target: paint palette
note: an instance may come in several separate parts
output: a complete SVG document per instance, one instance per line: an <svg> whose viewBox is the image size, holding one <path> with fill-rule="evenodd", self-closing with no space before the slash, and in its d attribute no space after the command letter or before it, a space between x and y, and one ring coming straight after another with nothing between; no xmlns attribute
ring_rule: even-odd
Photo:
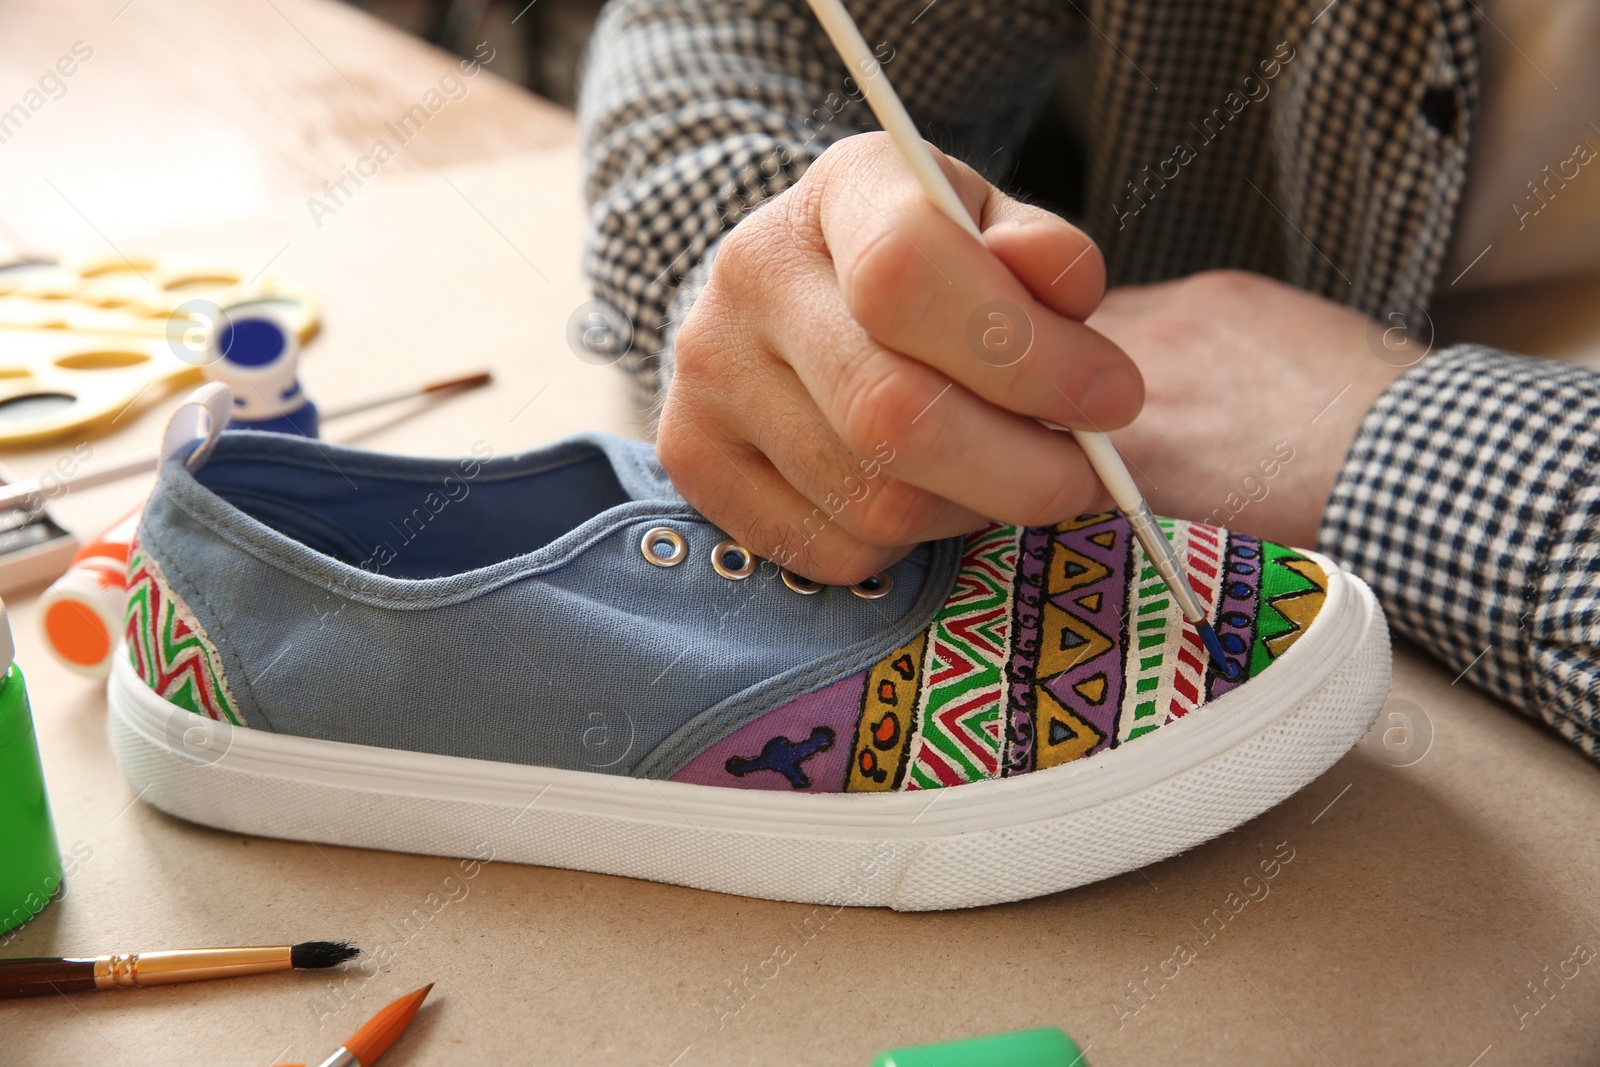
<svg viewBox="0 0 1600 1067"><path fill-rule="evenodd" d="M303 345L317 332L320 311L314 295L307 287L268 276L251 277L243 268L169 257L111 258L18 262L0 265L0 446L29 444L116 423L135 406L202 377L212 334L236 308L269 306L297 333Z"/></svg>

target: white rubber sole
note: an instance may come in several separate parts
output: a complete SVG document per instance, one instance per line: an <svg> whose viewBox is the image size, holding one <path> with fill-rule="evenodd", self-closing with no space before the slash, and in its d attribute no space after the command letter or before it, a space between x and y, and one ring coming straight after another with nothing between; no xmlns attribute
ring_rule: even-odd
<svg viewBox="0 0 1600 1067"><path fill-rule="evenodd" d="M109 684L109 736L123 775L146 801L183 819L236 832L350 846L588 870L768 899L919 910L967 907L1034 897L1110 877L1189 849L1264 812L1319 776L1362 738L1385 701L1390 681L1389 637L1384 617L1366 585L1317 556L1330 575L1329 596L1313 627L1263 676L1132 744L1044 771L940 790L865 794L800 794L721 788L410 752L273 734L200 719L151 692L119 654Z"/></svg>

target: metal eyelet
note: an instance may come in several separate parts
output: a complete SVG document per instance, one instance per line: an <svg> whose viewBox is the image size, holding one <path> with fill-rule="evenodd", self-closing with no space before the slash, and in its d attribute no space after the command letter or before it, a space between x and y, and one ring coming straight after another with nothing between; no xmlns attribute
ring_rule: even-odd
<svg viewBox="0 0 1600 1067"><path fill-rule="evenodd" d="M887 595L893 587L893 580L889 572L880 572L850 587L853 594L864 599L873 600L881 598Z"/></svg>
<svg viewBox="0 0 1600 1067"><path fill-rule="evenodd" d="M730 580L744 580L754 573L757 564L754 555L747 549L730 538L719 543L713 550L711 558L712 566L719 575ZM730 558L738 561L734 566L729 563Z"/></svg>
<svg viewBox="0 0 1600 1067"><path fill-rule="evenodd" d="M824 587L821 583L816 582L785 569L781 569L780 573L783 583L791 590L802 595L813 595L822 591Z"/></svg>
<svg viewBox="0 0 1600 1067"><path fill-rule="evenodd" d="M687 557L688 547L686 540L680 533L670 527L655 527L645 533L640 544L642 554L647 561L656 566L664 568L674 567Z"/></svg>

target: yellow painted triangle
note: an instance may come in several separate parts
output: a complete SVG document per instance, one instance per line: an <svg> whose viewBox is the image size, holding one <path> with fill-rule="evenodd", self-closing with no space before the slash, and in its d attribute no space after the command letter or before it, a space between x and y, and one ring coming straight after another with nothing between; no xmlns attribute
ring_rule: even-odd
<svg viewBox="0 0 1600 1067"><path fill-rule="evenodd" d="M1093 612L1097 612L1101 609L1103 594L1096 592L1077 599L1076 598L1075 603L1089 611Z"/></svg>
<svg viewBox="0 0 1600 1067"><path fill-rule="evenodd" d="M1110 549L1115 546L1117 532L1114 528L1090 536L1088 540L1105 548Z"/></svg>
<svg viewBox="0 0 1600 1067"><path fill-rule="evenodd" d="M1106 512L1080 516L1059 524L1055 528L1057 532L1066 532L1081 529L1101 523L1115 517L1116 512Z"/></svg>
<svg viewBox="0 0 1600 1067"><path fill-rule="evenodd" d="M1036 769L1047 769L1086 755L1104 736L1093 726L1062 705L1048 690L1041 686L1035 686L1036 702L1035 736L1036 740L1035 763Z"/></svg>
<svg viewBox="0 0 1600 1067"><path fill-rule="evenodd" d="M1312 560L1304 558L1286 558L1279 561L1280 565L1298 574L1316 586L1317 590L1325 592L1327 583L1327 576L1321 567Z"/></svg>
<svg viewBox="0 0 1600 1067"><path fill-rule="evenodd" d="M1112 639L1097 630L1087 622L1074 616L1052 603L1046 602L1042 612L1039 659L1036 670L1036 679L1049 678L1093 659L1113 647Z"/></svg>
<svg viewBox="0 0 1600 1067"><path fill-rule="evenodd" d="M1057 542L1051 555L1047 580L1047 593L1052 596L1085 586L1101 580L1111 573L1106 566Z"/></svg>
<svg viewBox="0 0 1600 1067"><path fill-rule="evenodd" d="M1104 701L1107 689L1107 677L1102 673L1074 685L1073 689L1089 703L1093 705L1099 705Z"/></svg>
<svg viewBox="0 0 1600 1067"><path fill-rule="evenodd" d="M1263 641L1269 652L1276 658L1295 643L1316 618L1325 603L1327 577L1321 567L1310 559L1281 559L1280 565L1293 571L1313 583L1314 588L1298 593L1284 594L1269 602L1295 628Z"/></svg>

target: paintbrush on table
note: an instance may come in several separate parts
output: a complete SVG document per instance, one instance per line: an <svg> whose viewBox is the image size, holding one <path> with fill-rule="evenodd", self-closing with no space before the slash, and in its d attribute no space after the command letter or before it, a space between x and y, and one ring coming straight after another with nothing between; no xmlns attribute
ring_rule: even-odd
<svg viewBox="0 0 1600 1067"><path fill-rule="evenodd" d="M23 523L31 515L36 515L49 498L71 490L92 488L127 478L156 471L159 464L159 455L149 454L62 476L42 477L0 485L0 510L17 509L21 518L0 524L0 533ZM475 389L492 382L492 372L479 371L463 376L410 386L396 391L327 408L319 416L324 423L373 410L409 399L432 397L440 399Z"/></svg>
<svg viewBox="0 0 1600 1067"><path fill-rule="evenodd" d="M357 957L361 950L343 941L310 941L293 945L175 950L75 958L30 958L0 959L0 999L83 991L158 985L258 974L294 969L326 969Z"/></svg>
<svg viewBox="0 0 1600 1067"><path fill-rule="evenodd" d="M433 984L396 999L378 1012L338 1049L315 1067L371 1067L408 1027L420 1009ZM281 1064L276 1067L308 1067L304 1064Z"/></svg>
<svg viewBox="0 0 1600 1067"><path fill-rule="evenodd" d="M869 107L890 137L930 202L974 237L983 240L979 229L917 130L914 123L841 0L807 0L837 52L861 88ZM1231 680L1238 672L1224 650L1208 618L1208 612L1189 583L1178 558L1109 438L1104 433L1072 430L1075 439L1127 520L1149 559L1220 671Z"/></svg>

